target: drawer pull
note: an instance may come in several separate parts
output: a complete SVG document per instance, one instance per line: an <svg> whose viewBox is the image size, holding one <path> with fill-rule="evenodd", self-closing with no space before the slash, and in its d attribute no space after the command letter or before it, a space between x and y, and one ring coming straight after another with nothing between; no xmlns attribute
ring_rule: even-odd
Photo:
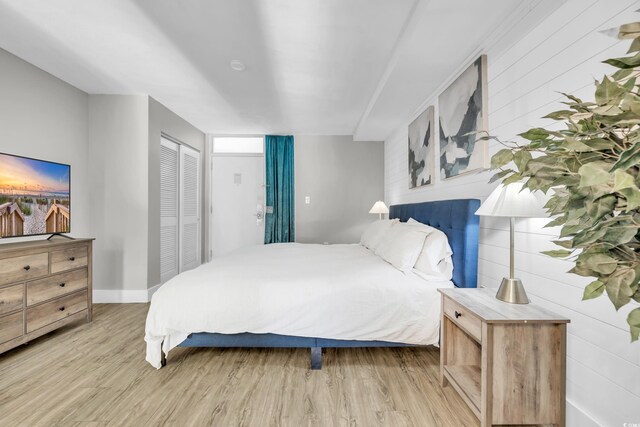
<svg viewBox="0 0 640 427"><path fill-rule="evenodd" d="M454 314L456 319L462 316L462 313L461 313L457 311L455 311Z"/></svg>
<svg viewBox="0 0 640 427"><path fill-rule="evenodd" d="M59 287L64 288L66 284L67 283L61 283L60 282Z"/></svg>
<svg viewBox="0 0 640 427"><path fill-rule="evenodd" d="M63 306L59 308L59 311L64 311L65 309L65 307Z"/></svg>
<svg viewBox="0 0 640 427"><path fill-rule="evenodd" d="M71 257L69 257L69 261L75 261L75 257L73 256Z"/></svg>
<svg viewBox="0 0 640 427"><path fill-rule="evenodd" d="M27 265L22 268L26 271L29 271L31 269L30 265Z"/></svg>

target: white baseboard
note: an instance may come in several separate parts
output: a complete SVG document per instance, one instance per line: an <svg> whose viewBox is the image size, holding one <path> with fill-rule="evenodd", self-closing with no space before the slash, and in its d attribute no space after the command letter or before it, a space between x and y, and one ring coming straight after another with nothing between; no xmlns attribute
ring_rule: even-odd
<svg viewBox="0 0 640 427"><path fill-rule="evenodd" d="M150 288L142 290L115 290L93 289L93 303L146 303L150 301L153 294L162 285L158 284Z"/></svg>

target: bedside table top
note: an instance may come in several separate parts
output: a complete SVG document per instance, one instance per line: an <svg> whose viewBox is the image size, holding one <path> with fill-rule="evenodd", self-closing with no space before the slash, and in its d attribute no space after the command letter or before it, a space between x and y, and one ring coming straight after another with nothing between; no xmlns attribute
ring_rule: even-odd
<svg viewBox="0 0 640 427"><path fill-rule="evenodd" d="M566 318L534 304L513 304L504 302L496 299L495 295L498 290L487 288L476 288L459 289L441 288L439 292L463 306L486 322L491 323L527 322L536 323L569 323L570 319Z"/></svg>

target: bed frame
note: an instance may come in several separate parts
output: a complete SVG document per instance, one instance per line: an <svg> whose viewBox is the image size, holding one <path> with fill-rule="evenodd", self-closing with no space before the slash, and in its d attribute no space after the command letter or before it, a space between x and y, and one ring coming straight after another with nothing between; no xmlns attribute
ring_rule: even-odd
<svg viewBox="0 0 640 427"><path fill-rule="evenodd" d="M390 207L389 219L397 218L404 223L410 218L442 230L447 236L453 253L454 272L452 281L456 287L469 288L477 287L479 219L475 214L480 205L480 201L476 199L453 200L394 205ZM394 347L415 346L408 344L379 341L364 341L342 340L267 334L242 333L238 334L192 333L178 346L183 347L206 347L299 348L310 348L311 356L311 369L322 369L322 348L385 347ZM166 359L162 351L162 366L166 365Z"/></svg>

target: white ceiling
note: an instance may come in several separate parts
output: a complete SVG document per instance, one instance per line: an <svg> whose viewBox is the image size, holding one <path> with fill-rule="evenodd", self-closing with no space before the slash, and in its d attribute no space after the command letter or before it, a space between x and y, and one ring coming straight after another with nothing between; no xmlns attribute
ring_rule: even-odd
<svg viewBox="0 0 640 427"><path fill-rule="evenodd" d="M87 92L105 94L149 94L206 133L229 134L278 133L355 135L356 139L383 140L476 51L514 16L524 17L510 33L512 40L529 31L540 11L549 12L561 2L551 0L131 0L0 0L0 46L37 66ZM246 63L246 71L232 71L228 63L235 58Z"/></svg>

